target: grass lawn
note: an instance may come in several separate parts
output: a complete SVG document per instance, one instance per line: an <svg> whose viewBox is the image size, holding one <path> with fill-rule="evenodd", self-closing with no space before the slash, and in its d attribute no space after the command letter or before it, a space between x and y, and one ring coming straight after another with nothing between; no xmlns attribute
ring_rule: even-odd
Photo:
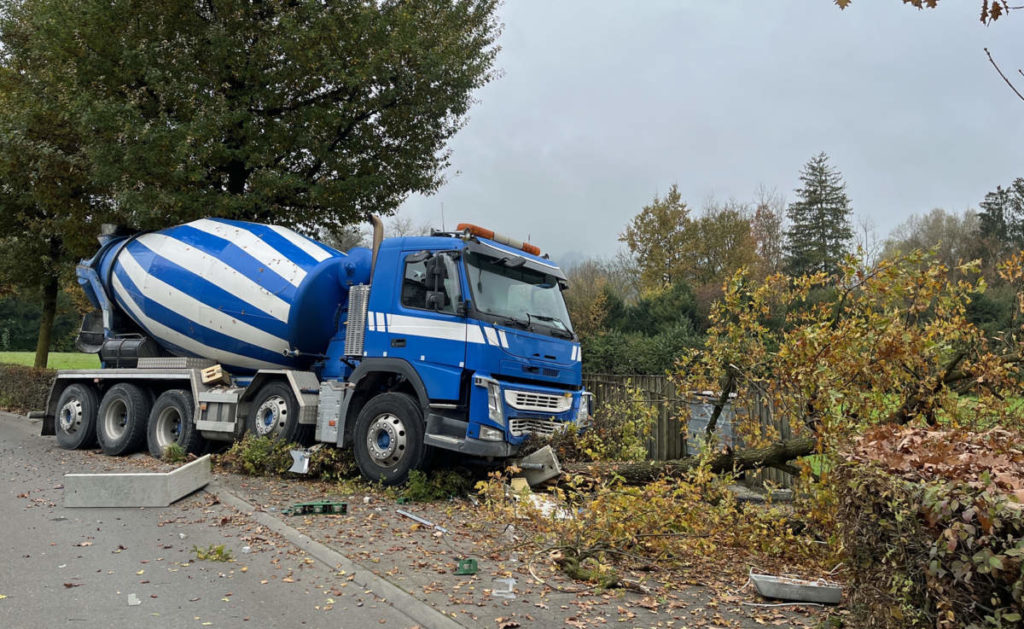
<svg viewBox="0 0 1024 629"><path fill-rule="evenodd" d="M98 368L100 364L98 355L73 352L49 352L48 367L52 369L81 369ZM35 352L0 352L0 363L25 365L32 366L34 362Z"/></svg>

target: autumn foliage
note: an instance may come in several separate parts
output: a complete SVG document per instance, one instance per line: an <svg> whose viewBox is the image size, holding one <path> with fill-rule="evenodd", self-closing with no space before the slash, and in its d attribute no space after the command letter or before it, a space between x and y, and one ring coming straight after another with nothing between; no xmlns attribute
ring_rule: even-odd
<svg viewBox="0 0 1024 629"><path fill-rule="evenodd" d="M979 433L884 426L869 431L857 441L834 476L841 491L839 519L850 570L851 607L859 627L1016 627L1021 625L1021 609L1024 604L1024 456L1024 439L1020 433L997 429Z"/></svg>

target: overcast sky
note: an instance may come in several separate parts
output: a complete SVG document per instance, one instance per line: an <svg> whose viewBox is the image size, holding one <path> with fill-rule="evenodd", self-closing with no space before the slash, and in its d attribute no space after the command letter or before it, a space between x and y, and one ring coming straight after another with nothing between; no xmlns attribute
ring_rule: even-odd
<svg viewBox="0 0 1024 629"><path fill-rule="evenodd" d="M508 0L499 12L504 26L497 64L503 75L480 91L467 124L451 142L452 162L447 184L435 195L410 197L398 212L416 223L440 227L442 203L447 228L462 220L532 241L556 258L612 257L621 245L616 239L632 216L676 182L689 206L699 209L709 199L749 201L760 184L775 188L792 201L801 168L812 155L824 150L844 176L856 216L868 218L881 237L912 214L938 207L957 212L976 206L988 191L1024 175L1024 106L991 67L982 48L987 47L1024 92L1024 10L987 27L977 20L981 0L943 0L935 10L920 11L895 0L857 0L844 12L828 0L751 2L648 0L636 2Z"/></svg>

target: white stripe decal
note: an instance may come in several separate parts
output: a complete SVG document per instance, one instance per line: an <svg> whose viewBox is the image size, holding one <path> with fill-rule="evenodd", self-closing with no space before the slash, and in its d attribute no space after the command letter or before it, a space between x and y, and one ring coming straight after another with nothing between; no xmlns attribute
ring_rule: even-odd
<svg viewBox="0 0 1024 629"><path fill-rule="evenodd" d="M500 345L498 338L497 331L493 328L488 326L483 329L486 335L488 344L496 346Z"/></svg>
<svg viewBox="0 0 1024 629"><path fill-rule="evenodd" d="M452 322L422 317L389 314L388 317L389 333L398 334L480 344L486 343L478 325Z"/></svg>
<svg viewBox="0 0 1024 629"><path fill-rule="evenodd" d="M228 314L208 306L176 288L149 274L128 251L124 250L118 257L118 263L132 281L149 299L197 324L239 340L265 349L272 352L282 353L290 347L286 340L266 332L241 321Z"/></svg>
<svg viewBox="0 0 1024 629"><path fill-rule="evenodd" d="M282 236L311 256L318 262L320 262L333 256L333 254L327 251L317 243L289 229L276 225L269 225L270 229Z"/></svg>
<svg viewBox="0 0 1024 629"><path fill-rule="evenodd" d="M508 348L508 343L506 334L504 330L498 330L499 338L500 336L501 346L506 349Z"/></svg>
<svg viewBox="0 0 1024 629"><path fill-rule="evenodd" d="M400 334L465 342L467 333L465 323L458 323L426 318L400 315L389 315L389 333Z"/></svg>
<svg viewBox="0 0 1024 629"><path fill-rule="evenodd" d="M374 312L371 311L367 313L367 317L368 327L369 331L376 331L375 316Z"/></svg>
<svg viewBox="0 0 1024 629"><path fill-rule="evenodd" d="M180 333L146 316L139 308L134 300L115 274L113 278L114 293L122 296L123 305L127 307L132 317L158 337L162 338L196 355L206 357L230 365L255 369L264 368L277 368L285 365L261 361L207 346L186 335Z"/></svg>
<svg viewBox="0 0 1024 629"><path fill-rule="evenodd" d="M141 236L136 240L169 261L202 278L215 283L221 288L239 299L269 314L278 320L287 323L290 309L289 304L263 287L221 261L183 242L159 233L149 233Z"/></svg>
<svg viewBox="0 0 1024 629"><path fill-rule="evenodd" d="M243 249L258 261L296 287L300 285L306 274L305 270L290 260L282 253L264 241L255 234L245 229L231 225L207 219L200 219L187 224L192 227L228 241Z"/></svg>
<svg viewBox="0 0 1024 629"><path fill-rule="evenodd" d="M577 348L574 344L572 347L571 357L570 361L574 361L576 360L577 352Z"/></svg>
<svg viewBox="0 0 1024 629"><path fill-rule="evenodd" d="M577 360L580 362L582 362L582 348L580 345L578 348L577 356Z"/></svg>
<svg viewBox="0 0 1024 629"><path fill-rule="evenodd" d="M384 313L376 313L376 324L377 330L383 332L387 331L385 323L386 321Z"/></svg>

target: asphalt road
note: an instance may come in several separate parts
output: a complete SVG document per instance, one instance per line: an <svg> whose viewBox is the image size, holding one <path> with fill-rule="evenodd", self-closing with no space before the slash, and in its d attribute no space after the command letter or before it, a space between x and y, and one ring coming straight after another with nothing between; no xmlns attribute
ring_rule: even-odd
<svg viewBox="0 0 1024 629"><path fill-rule="evenodd" d="M39 422L0 412L0 553L0 627L7 629L65 626L86 628L135 627L412 627L417 624L401 611L351 580L352 575L317 561L272 532L200 491L167 508L68 509L63 507L63 473L99 471L97 457L59 449L53 437L39 437ZM232 561L197 561L196 550L222 545Z"/></svg>

